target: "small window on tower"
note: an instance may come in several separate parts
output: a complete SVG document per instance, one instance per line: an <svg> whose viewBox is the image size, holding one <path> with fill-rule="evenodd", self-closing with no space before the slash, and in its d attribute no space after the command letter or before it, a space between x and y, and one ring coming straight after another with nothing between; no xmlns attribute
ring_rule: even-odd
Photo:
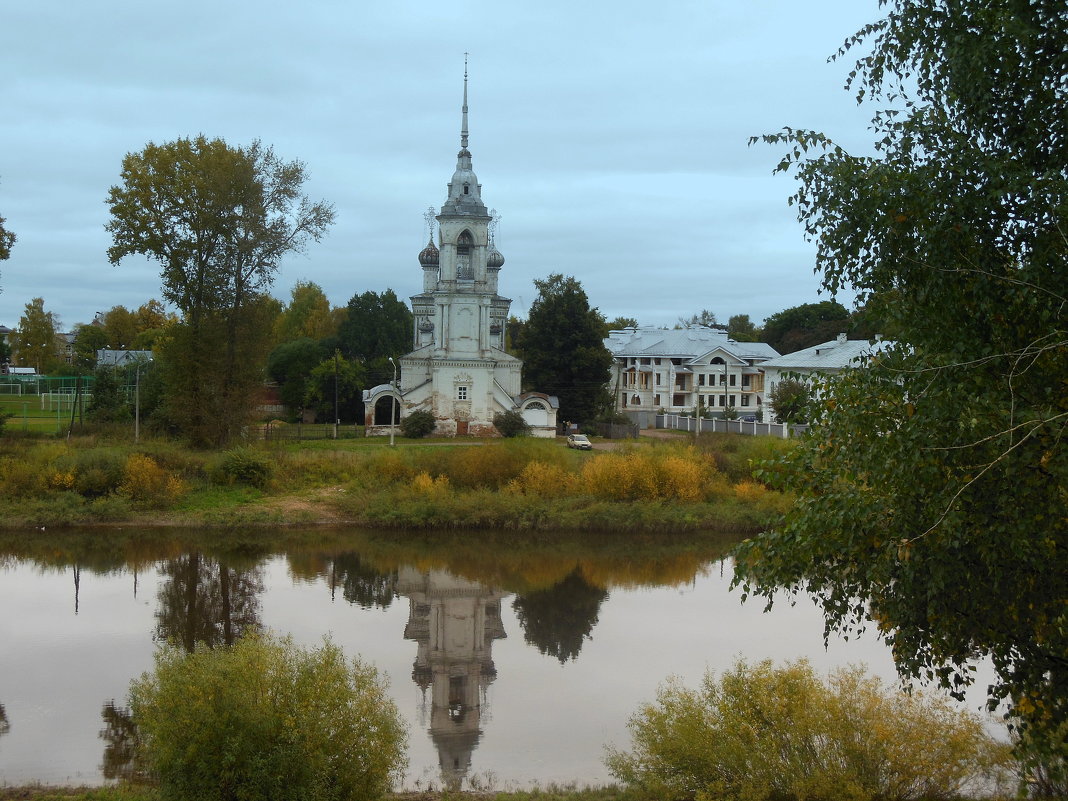
<svg viewBox="0 0 1068 801"><path fill-rule="evenodd" d="M468 399L468 386L457 386L457 400L464 401Z"/></svg>
<svg viewBox="0 0 1068 801"><path fill-rule="evenodd" d="M468 184L464 184L463 191L465 195L469 194L469 186Z"/></svg>

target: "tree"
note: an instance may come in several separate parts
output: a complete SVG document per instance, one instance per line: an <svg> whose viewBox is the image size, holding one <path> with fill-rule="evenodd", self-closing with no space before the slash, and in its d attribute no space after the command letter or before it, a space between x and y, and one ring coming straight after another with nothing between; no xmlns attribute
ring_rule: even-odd
<svg viewBox="0 0 1068 801"><path fill-rule="evenodd" d="M810 390L806 384L796 379L787 378L776 383L770 392L767 399L779 421L791 424L801 424L807 422L808 415L807 411L811 398Z"/></svg>
<svg viewBox="0 0 1068 801"><path fill-rule="evenodd" d="M423 438L430 435L436 429L437 421L432 412L427 409L419 409L410 413L400 420L399 426L403 437L414 439Z"/></svg>
<svg viewBox="0 0 1068 801"><path fill-rule="evenodd" d="M16 235L12 232L6 229L5 225L5 219L0 216L0 262L10 258L11 249L16 240Z"/></svg>
<svg viewBox="0 0 1068 801"><path fill-rule="evenodd" d="M337 335L337 325L329 301L321 288L316 283L305 281L298 281L291 291L291 299L279 319L277 338L278 342L286 342L302 338L321 340Z"/></svg>
<svg viewBox="0 0 1068 801"><path fill-rule="evenodd" d="M230 648L200 649L189 655L172 643L156 650L154 670L131 683L130 707L141 734L145 762L158 781L162 798L230 801L237 799L300 799L308 801L369 801L383 797L405 766L406 729L375 668L346 659L340 648L327 640L315 648L300 648L290 639L257 634L247 636Z"/></svg>
<svg viewBox="0 0 1068 801"><path fill-rule="evenodd" d="M518 353L524 361L524 383L526 387L557 396L560 402L559 419L580 422L592 422L612 404L606 386L612 361L611 353L603 345L604 320L596 309L590 307L586 294L575 278L552 273L547 279L533 281L540 294L531 305L529 316L517 344Z"/></svg>
<svg viewBox="0 0 1068 801"><path fill-rule="evenodd" d="M593 627L597 624L601 605L608 597L608 591L590 584L583 576L580 569L576 568L566 577L551 587L517 595L512 604L524 633L525 641L537 647L541 653L554 657L562 664L577 659L585 640L590 638Z"/></svg>
<svg viewBox="0 0 1068 801"><path fill-rule="evenodd" d="M751 321L748 313L730 316L728 323L728 336L732 339L739 342L755 342L760 341L761 330Z"/></svg>
<svg viewBox="0 0 1068 801"><path fill-rule="evenodd" d="M200 444L223 444L246 422L254 405L255 385L261 379L273 322L263 329L269 305L264 298L284 255L303 250L309 240L318 241L335 218L332 206L323 202L313 203L299 192L307 174L300 161L284 162L257 141L244 148L229 146L225 141L201 136L160 145L149 143L142 152L124 157L120 184L109 189L110 220L106 227L114 239L107 256L114 265L131 254L141 254L162 264L162 296L182 312L182 322L169 333L171 341L181 340L182 350L164 350L160 359L177 359L164 374L186 379L169 390L183 428Z"/></svg>
<svg viewBox="0 0 1068 801"><path fill-rule="evenodd" d="M24 312L18 323L18 331L13 335L15 356L24 366L33 366L39 374L52 369L56 360L56 339L59 322L54 313L45 311L43 298L33 298L24 308Z"/></svg>
<svg viewBox="0 0 1068 801"><path fill-rule="evenodd" d="M320 362L309 374L304 405L315 410L317 420L333 422L335 418L335 397L337 401L337 412L341 420L347 422L355 422L362 419L362 391L367 383L367 371L362 365L337 354Z"/></svg>
<svg viewBox="0 0 1068 801"><path fill-rule="evenodd" d="M97 362L97 351L108 347L108 339L106 331L101 326L93 324L81 324L75 327L75 336L73 344L74 364L81 369L95 369Z"/></svg>
<svg viewBox="0 0 1068 801"><path fill-rule="evenodd" d="M679 317L675 328L683 328L700 326L711 327L718 325L715 313L706 309L704 309L699 312L688 317Z"/></svg>
<svg viewBox="0 0 1068 801"><path fill-rule="evenodd" d="M604 336L607 337L609 332L613 330L622 330L628 328L634 328L638 327L638 322L636 318L619 316L605 323L605 332Z"/></svg>
<svg viewBox="0 0 1068 801"><path fill-rule="evenodd" d="M1063 59L1068 23L1062 2L890 0L890 15L848 40L840 55L862 44L871 48L857 63L850 81L859 94L888 104L874 115L877 155L854 157L818 133L789 130L765 139L791 148L778 169L796 169L801 185L794 199L808 235L817 242L817 266L826 290L853 285L862 300L892 292L894 301L881 310L897 331L898 344L882 352L869 369L850 371L823 388L813 433L787 458L787 482L803 496L775 531L745 543L738 552L740 581L768 597L777 587L816 595L832 631L874 622L889 642L902 675L934 679L958 695L972 679L970 660L988 657L997 675L987 694L991 705L1006 704L1023 753L1063 771L1068 755L1068 519L1065 515L1068 457L1063 431L1068 420L1068 321L1064 289L1068 266L1068 119Z"/></svg>
<svg viewBox="0 0 1068 801"><path fill-rule="evenodd" d="M107 339L107 347L114 349L135 349L135 342L139 329L137 316L123 305L115 305L103 315L103 324Z"/></svg>
<svg viewBox="0 0 1068 801"><path fill-rule="evenodd" d="M761 334L762 340L784 355L833 339L838 334L846 331L849 326L849 312L845 307L835 301L825 301L818 303L810 303L792 307L771 316L765 320Z"/></svg>
<svg viewBox="0 0 1068 801"><path fill-rule="evenodd" d="M347 358L360 360L368 367L371 384L383 383L392 379L392 370L387 361L389 357L398 358L412 347L414 318L406 304L397 297L391 288L380 294L372 291L353 296L348 303L346 317L339 327L338 336L340 350Z"/></svg>
<svg viewBox="0 0 1068 801"><path fill-rule="evenodd" d="M279 384L279 394L282 401L292 414L297 414L303 409L307 398L309 386L308 382L313 369L324 360L326 356L320 343L308 338L300 338L279 344L268 357L267 370L269 377Z"/></svg>

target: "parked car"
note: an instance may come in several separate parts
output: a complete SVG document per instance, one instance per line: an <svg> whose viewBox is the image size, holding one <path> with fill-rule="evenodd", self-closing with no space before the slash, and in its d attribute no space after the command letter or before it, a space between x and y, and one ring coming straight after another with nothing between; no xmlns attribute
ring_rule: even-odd
<svg viewBox="0 0 1068 801"><path fill-rule="evenodd" d="M578 433L574 433L567 436L567 446L570 448L588 450L592 449L592 444L586 435Z"/></svg>
<svg viewBox="0 0 1068 801"><path fill-rule="evenodd" d="M740 418L742 422L756 423L756 415L746 415Z"/></svg>

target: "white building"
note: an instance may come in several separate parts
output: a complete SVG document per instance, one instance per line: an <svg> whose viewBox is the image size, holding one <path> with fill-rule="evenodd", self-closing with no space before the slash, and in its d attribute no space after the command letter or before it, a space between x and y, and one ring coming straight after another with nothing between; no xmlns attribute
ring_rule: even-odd
<svg viewBox="0 0 1068 801"><path fill-rule="evenodd" d="M833 340L771 359L763 363L766 389L768 396L781 380L793 378L801 380L814 376L828 376L850 369L866 367L873 355L890 344L888 341L848 340L844 333ZM775 415L773 406L770 402L764 407L764 422L780 422Z"/></svg>
<svg viewBox="0 0 1068 801"><path fill-rule="evenodd" d="M613 355L613 371L611 381L616 410L625 413L666 411L672 413L697 410L721 413L732 407L740 416L758 415L763 404L765 383L761 365L779 355L767 342L736 342L723 330L700 326L681 329L633 328L611 331L604 343Z"/></svg>
<svg viewBox="0 0 1068 801"><path fill-rule="evenodd" d="M467 71L465 67L461 138L456 169L448 186L448 196L437 217L437 245L432 239L418 256L423 274L423 292L411 298L414 320L414 350L399 360L399 386L384 384L364 392L367 434L386 434L391 424L393 397L399 401L399 418L419 409L429 410L437 420L436 435L494 435L494 414L519 410L535 435L555 437L558 399L539 393L521 393L521 361L505 352L505 331L511 300L498 294L498 277L505 260L494 244L490 232L491 217L481 197L482 188L472 168L472 156L468 149Z"/></svg>

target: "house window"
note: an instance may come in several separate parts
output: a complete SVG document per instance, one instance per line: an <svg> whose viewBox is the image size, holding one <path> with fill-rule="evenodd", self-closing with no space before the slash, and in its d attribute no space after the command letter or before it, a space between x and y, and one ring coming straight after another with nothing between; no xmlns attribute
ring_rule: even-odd
<svg viewBox="0 0 1068 801"><path fill-rule="evenodd" d="M699 385L701 386L705 386L705 378L706 378L704 374L700 374L699 377Z"/></svg>
<svg viewBox="0 0 1068 801"><path fill-rule="evenodd" d="M719 376L719 382L721 386L726 384L726 375L721 373Z"/></svg>
<svg viewBox="0 0 1068 801"><path fill-rule="evenodd" d="M729 378L729 385L733 387L736 386L736 380L737 376L735 374L731 374Z"/></svg>
<svg viewBox="0 0 1068 801"><path fill-rule="evenodd" d="M748 395L742 395L741 400L741 407L745 407L749 406L750 396Z"/></svg>
<svg viewBox="0 0 1068 801"><path fill-rule="evenodd" d="M749 388L751 384L751 375L742 375L742 385L743 389L745 388Z"/></svg>
<svg viewBox="0 0 1068 801"><path fill-rule="evenodd" d="M626 408L628 405L628 397L627 393L622 393L622 407Z"/></svg>
<svg viewBox="0 0 1068 801"><path fill-rule="evenodd" d="M734 395L730 395L729 404L731 406L735 406L736 404L736 396Z"/></svg>
<svg viewBox="0 0 1068 801"><path fill-rule="evenodd" d="M686 405L685 395L681 394L675 394L673 397L673 406L680 407Z"/></svg>
<svg viewBox="0 0 1068 801"><path fill-rule="evenodd" d="M456 399L460 401L464 401L468 400L468 387L462 385L456 387Z"/></svg>
<svg viewBox="0 0 1068 801"><path fill-rule="evenodd" d="M720 407L724 407L726 405L725 402L726 395L722 395L718 397Z"/></svg>
<svg viewBox="0 0 1068 801"><path fill-rule="evenodd" d="M655 380L656 385L660 385L661 383L661 374L657 373L656 376L656 382Z"/></svg>
<svg viewBox="0 0 1068 801"><path fill-rule="evenodd" d="M641 365L645 365L647 366L649 365L651 360L647 357L644 357L640 359L640 361Z"/></svg>
<svg viewBox="0 0 1068 801"><path fill-rule="evenodd" d="M659 407L661 403L660 395L655 393L653 401L654 405L658 406Z"/></svg>
<svg viewBox="0 0 1068 801"><path fill-rule="evenodd" d="M659 358L654 358L654 360L653 360L655 365L660 365L661 363L661 359Z"/></svg>

